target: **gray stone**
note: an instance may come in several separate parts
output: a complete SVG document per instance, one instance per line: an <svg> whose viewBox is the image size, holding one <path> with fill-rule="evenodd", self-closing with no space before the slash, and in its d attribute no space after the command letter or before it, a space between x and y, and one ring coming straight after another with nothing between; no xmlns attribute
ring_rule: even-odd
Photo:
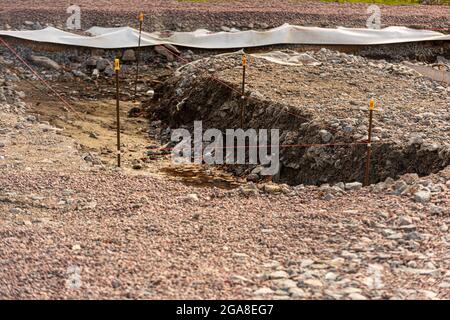
<svg viewBox="0 0 450 320"><path fill-rule="evenodd" d="M176 58L172 50L170 50L167 46L159 45L157 46L155 46L154 49L157 53L164 56L167 60L167 61L172 62L176 60Z"/></svg>
<svg viewBox="0 0 450 320"><path fill-rule="evenodd" d="M98 69L98 71L103 72L110 63L109 60L101 58L102 59L99 59L96 63L96 69Z"/></svg>
<svg viewBox="0 0 450 320"><path fill-rule="evenodd" d="M269 274L268 277L270 279L282 279L289 278L289 274L287 272L280 270L278 271L276 271Z"/></svg>
<svg viewBox="0 0 450 320"><path fill-rule="evenodd" d="M408 217L402 216L398 218L397 221L398 226L405 226L413 224L412 219Z"/></svg>
<svg viewBox="0 0 450 320"><path fill-rule="evenodd" d="M431 195L430 191L424 190L420 190L414 194L414 200L417 202L421 203L425 203L430 201Z"/></svg>
<svg viewBox="0 0 450 320"><path fill-rule="evenodd" d="M329 132L326 130L320 130L319 133L323 142L326 143L330 142L333 137L333 135Z"/></svg>
<svg viewBox="0 0 450 320"><path fill-rule="evenodd" d="M49 69L55 70L59 70L61 69L60 65L48 57L42 56L31 55L30 58L31 61L35 64L42 67Z"/></svg>
<svg viewBox="0 0 450 320"><path fill-rule="evenodd" d="M274 294L274 291L272 289L265 287L261 288L260 288L255 291L254 290L254 295L269 295Z"/></svg>
<svg viewBox="0 0 450 320"><path fill-rule="evenodd" d="M303 289L296 287L293 287L289 288L288 292L291 296L293 298L302 298L307 296L307 294Z"/></svg>
<svg viewBox="0 0 450 320"><path fill-rule="evenodd" d="M316 279L307 279L303 281L303 284L306 286L317 288L323 287L323 283L320 280Z"/></svg>
<svg viewBox="0 0 450 320"><path fill-rule="evenodd" d="M278 280L274 280L274 285L279 288L282 289L286 290L290 288L297 287L297 282L294 281L290 279L276 279Z"/></svg>
<svg viewBox="0 0 450 320"><path fill-rule="evenodd" d="M185 201L192 202L198 202L199 200L198 195L194 193L192 194L188 194L185 199L187 200Z"/></svg>
<svg viewBox="0 0 450 320"><path fill-rule="evenodd" d="M419 233L415 231L414 231L407 233L404 237L405 240L423 240L423 236Z"/></svg>
<svg viewBox="0 0 450 320"><path fill-rule="evenodd" d="M108 77L112 77L114 75L114 71L112 67L111 66L107 66L105 70L104 71L104 75Z"/></svg>
<svg viewBox="0 0 450 320"><path fill-rule="evenodd" d="M353 293L352 293L347 296L352 300L367 300L367 297L364 296L359 293L355 293L357 292Z"/></svg>
<svg viewBox="0 0 450 320"><path fill-rule="evenodd" d="M358 182L353 182L349 183L345 183L345 189L348 190L358 190L362 188L362 183Z"/></svg>
<svg viewBox="0 0 450 320"><path fill-rule="evenodd" d="M136 57L135 52L133 49L129 49L125 50L122 56L122 61L127 62L131 62L136 61Z"/></svg>

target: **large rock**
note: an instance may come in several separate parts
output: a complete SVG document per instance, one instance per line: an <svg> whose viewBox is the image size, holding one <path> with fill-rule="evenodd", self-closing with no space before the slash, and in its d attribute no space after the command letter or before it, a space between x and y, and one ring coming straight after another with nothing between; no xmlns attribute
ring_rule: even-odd
<svg viewBox="0 0 450 320"><path fill-rule="evenodd" d="M136 60L136 55L134 50L132 49L129 49L125 50L122 56L122 61L127 62L137 61Z"/></svg>
<svg viewBox="0 0 450 320"><path fill-rule="evenodd" d="M416 202L423 203L429 202L431 197L431 193L427 190L420 190L414 194L414 199Z"/></svg>
<svg viewBox="0 0 450 320"><path fill-rule="evenodd" d="M166 57L166 59L170 62L172 62L176 60L176 55L177 55L179 51L174 47L170 45L163 45L165 46L160 45L159 46L155 46L154 49L157 53L162 55Z"/></svg>
<svg viewBox="0 0 450 320"><path fill-rule="evenodd" d="M333 135L329 132L326 130L320 130L319 133L323 142L326 143L330 142L333 137Z"/></svg>
<svg viewBox="0 0 450 320"><path fill-rule="evenodd" d="M362 188L362 183L358 182L352 182L350 183L345 183L345 190L358 190Z"/></svg>
<svg viewBox="0 0 450 320"><path fill-rule="evenodd" d="M103 72L110 63L109 60L103 58L99 59L96 63L96 69L98 69L98 71Z"/></svg>
<svg viewBox="0 0 450 320"><path fill-rule="evenodd" d="M48 69L59 70L61 69L60 65L56 62L49 58L44 56L39 56L31 55L30 57L30 61L34 63L34 64Z"/></svg>

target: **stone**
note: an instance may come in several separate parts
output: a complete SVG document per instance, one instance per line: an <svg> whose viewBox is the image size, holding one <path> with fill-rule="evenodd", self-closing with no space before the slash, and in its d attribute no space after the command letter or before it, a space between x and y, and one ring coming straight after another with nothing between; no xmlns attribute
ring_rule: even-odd
<svg viewBox="0 0 450 320"><path fill-rule="evenodd" d="M333 135L329 132L326 130L320 130L319 133L323 142L326 143L330 142L333 137Z"/></svg>
<svg viewBox="0 0 450 320"><path fill-rule="evenodd" d="M413 223L412 219L408 217L402 216L397 219L397 225L400 226L405 226L412 225Z"/></svg>
<svg viewBox="0 0 450 320"><path fill-rule="evenodd" d="M367 296L366 298L365 296L355 292L356 293L352 293L347 296L352 300L367 300Z"/></svg>
<svg viewBox="0 0 450 320"><path fill-rule="evenodd" d="M115 289L119 288L121 285L120 281L116 279L113 279L111 282L111 286Z"/></svg>
<svg viewBox="0 0 450 320"><path fill-rule="evenodd" d="M77 251L77 250L81 250L81 246L78 244L72 246L72 250Z"/></svg>
<svg viewBox="0 0 450 320"><path fill-rule="evenodd" d="M345 190L358 190L362 188L362 183L358 182L352 182L350 183L345 183Z"/></svg>
<svg viewBox="0 0 450 320"><path fill-rule="evenodd" d="M281 270L273 272L268 275L268 278L273 280L276 279L282 279L289 278L289 274L287 272Z"/></svg>
<svg viewBox="0 0 450 320"><path fill-rule="evenodd" d="M252 281L242 276L238 275L232 275L230 278L231 281L234 282L238 283L241 282L250 282Z"/></svg>
<svg viewBox="0 0 450 320"><path fill-rule="evenodd" d="M303 284L306 286L317 288L323 287L323 283L320 280L316 279L305 279L307 280L303 280Z"/></svg>
<svg viewBox="0 0 450 320"><path fill-rule="evenodd" d="M338 258L335 258L329 261L327 264L331 266L336 268L341 266L345 263L345 259L340 257L336 257Z"/></svg>
<svg viewBox="0 0 450 320"><path fill-rule="evenodd" d="M246 185L240 187L239 190L241 194L246 195L255 195L255 196L259 194L259 191L256 185L250 182Z"/></svg>
<svg viewBox="0 0 450 320"><path fill-rule="evenodd" d="M276 194L281 192L282 190L280 186L276 184L267 184L265 185L264 186L264 191L271 194Z"/></svg>
<svg viewBox="0 0 450 320"><path fill-rule="evenodd" d="M23 210L19 208L11 208L9 211L10 213L15 214L19 214L23 212Z"/></svg>
<svg viewBox="0 0 450 320"><path fill-rule="evenodd" d="M103 72L110 63L109 60L102 58L100 58L96 63L96 69L101 72Z"/></svg>
<svg viewBox="0 0 450 320"><path fill-rule="evenodd" d="M388 219L390 215L389 214L388 212L384 211L378 211L377 214L381 217L385 219Z"/></svg>
<svg viewBox="0 0 450 320"><path fill-rule="evenodd" d="M103 58L96 56L92 56L88 58L85 62L85 64L87 67L94 68L97 66L97 61Z"/></svg>
<svg viewBox="0 0 450 320"><path fill-rule="evenodd" d="M110 77L111 77L115 74L113 69L112 66L107 66L104 71L105 72L103 72L105 76Z"/></svg>
<svg viewBox="0 0 450 320"><path fill-rule="evenodd" d="M404 237L405 240L423 240L423 236L419 233L415 231L414 231L407 233Z"/></svg>
<svg viewBox="0 0 450 320"><path fill-rule="evenodd" d="M288 292L291 296L293 298L302 298L307 296L306 292L302 289L297 287L293 287L289 288Z"/></svg>
<svg viewBox="0 0 450 320"><path fill-rule="evenodd" d="M430 201L431 195L430 191L424 190L420 190L414 194L414 200L417 202L422 203L426 203Z"/></svg>
<svg viewBox="0 0 450 320"><path fill-rule="evenodd" d="M421 136L417 135L412 135L414 136L411 136L408 142L409 145L421 145L423 142L423 138Z"/></svg>
<svg viewBox="0 0 450 320"><path fill-rule="evenodd" d="M132 169L137 170L141 170L143 168L141 163L139 162L135 162L134 164L133 162Z"/></svg>
<svg viewBox="0 0 450 320"><path fill-rule="evenodd" d="M427 300L428 299L432 300L436 298L438 294L435 292L428 290L421 290L421 292L424 296Z"/></svg>
<svg viewBox="0 0 450 320"><path fill-rule="evenodd" d="M87 77L87 75L81 71L79 70L73 70L71 71L74 76L77 77L86 79Z"/></svg>
<svg viewBox="0 0 450 320"><path fill-rule="evenodd" d="M314 260L310 259L303 259L300 264L301 268L306 268L314 264Z"/></svg>
<svg viewBox="0 0 450 320"><path fill-rule="evenodd" d="M297 287L297 282L294 281L290 279L276 279L278 280L274 280L274 285L279 288L282 289L287 290L294 287Z"/></svg>
<svg viewBox="0 0 450 320"><path fill-rule="evenodd" d="M265 287L261 288L260 288L254 291L254 295L269 295L274 294L274 291L272 289Z"/></svg>
<svg viewBox="0 0 450 320"><path fill-rule="evenodd" d="M336 197L332 194L330 193L326 193L328 194L324 195L322 199L326 201L330 201Z"/></svg>
<svg viewBox="0 0 450 320"><path fill-rule="evenodd" d="M198 202L199 200L198 195L194 193L192 194L188 194L186 197L186 201Z"/></svg>
<svg viewBox="0 0 450 320"><path fill-rule="evenodd" d="M136 55L134 50L132 49L129 49L125 50L122 56L122 61L127 62L132 62L136 61Z"/></svg>
<svg viewBox="0 0 450 320"><path fill-rule="evenodd" d="M342 190L345 190L345 183L341 182L339 182L334 185L334 186Z"/></svg>
<svg viewBox="0 0 450 320"><path fill-rule="evenodd" d="M334 281L336 280L338 276L337 274L332 272L328 272L325 276L325 279L329 281Z"/></svg>
<svg viewBox="0 0 450 320"><path fill-rule="evenodd" d="M444 210L443 208L433 204L431 205L430 206L430 214L433 215L440 215L442 214Z"/></svg>
<svg viewBox="0 0 450 320"><path fill-rule="evenodd" d="M164 56L167 60L167 61L172 62L176 60L176 58L174 54L166 45L158 45L154 47L155 52L156 52L159 54Z"/></svg>
<svg viewBox="0 0 450 320"><path fill-rule="evenodd" d="M354 259L358 258L358 255L354 253L350 252L346 250L344 250L341 252L341 256L344 258L350 259Z"/></svg>
<svg viewBox="0 0 450 320"><path fill-rule="evenodd" d="M232 255L233 258L240 259L245 259L249 257L247 254L238 252L233 252Z"/></svg>
<svg viewBox="0 0 450 320"><path fill-rule="evenodd" d="M59 64L48 57L42 56L31 55L30 57L30 61L39 66L46 68L46 69L57 70L59 71L61 68Z"/></svg>

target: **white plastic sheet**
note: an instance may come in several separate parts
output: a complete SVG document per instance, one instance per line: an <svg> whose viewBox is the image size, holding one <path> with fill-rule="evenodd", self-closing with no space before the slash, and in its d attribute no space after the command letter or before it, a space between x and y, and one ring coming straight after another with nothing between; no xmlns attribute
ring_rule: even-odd
<svg viewBox="0 0 450 320"><path fill-rule="evenodd" d="M404 27L389 27L378 30L359 28L347 28L339 27L335 29L327 28L294 26L287 24L265 31L213 32L202 29L192 32L175 32L169 37L161 37L160 33L143 33L141 46L153 46L163 44L169 44L186 47L209 49L224 49L243 48L283 44L337 45L370 45L428 41L450 41L450 36L438 32L426 30L417 30ZM84 36L70 33L51 27L40 30L32 31L0 31L0 35L33 41L83 47L110 49L130 48L137 47L139 34L137 30L128 27L114 28L93 27L87 31L93 36Z"/></svg>

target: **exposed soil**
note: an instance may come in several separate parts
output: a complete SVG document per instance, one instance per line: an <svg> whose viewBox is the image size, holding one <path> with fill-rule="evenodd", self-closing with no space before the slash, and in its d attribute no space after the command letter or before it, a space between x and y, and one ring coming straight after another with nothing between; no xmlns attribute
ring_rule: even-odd
<svg viewBox="0 0 450 320"><path fill-rule="evenodd" d="M364 61L356 68L348 64L344 67L328 62L344 58L331 55L323 60L324 66L282 66L252 59L247 74L248 94L253 93L245 102L245 128L262 129L280 129L281 159L282 167L277 181L292 184L316 184L358 181L363 181L366 155L366 145L360 143L367 140L368 115L368 97L378 97L374 120L372 163L373 172L370 181L376 183L390 177L395 178L405 173L417 173L422 176L441 170L450 163L450 152L447 126L449 93L444 89L441 95L436 94L431 97L426 90L422 90L422 83L396 71L383 73L384 66L378 66L375 61ZM240 84L242 71L238 68L240 55L233 57L208 59L184 70L181 76L170 79L157 87L154 100L150 104L149 111L151 119L161 119L171 128L186 126L192 129L194 121L203 121L203 129L214 128L224 131L228 128L239 128L241 119ZM214 74L193 79L193 74L199 75L199 70L207 69L209 64L222 67ZM412 136L426 137L427 143L411 143ZM406 135L397 128L409 126L410 130ZM249 166L245 171L248 175L254 167ZM324 142L322 135L330 135ZM242 176L242 167L238 172Z"/></svg>

